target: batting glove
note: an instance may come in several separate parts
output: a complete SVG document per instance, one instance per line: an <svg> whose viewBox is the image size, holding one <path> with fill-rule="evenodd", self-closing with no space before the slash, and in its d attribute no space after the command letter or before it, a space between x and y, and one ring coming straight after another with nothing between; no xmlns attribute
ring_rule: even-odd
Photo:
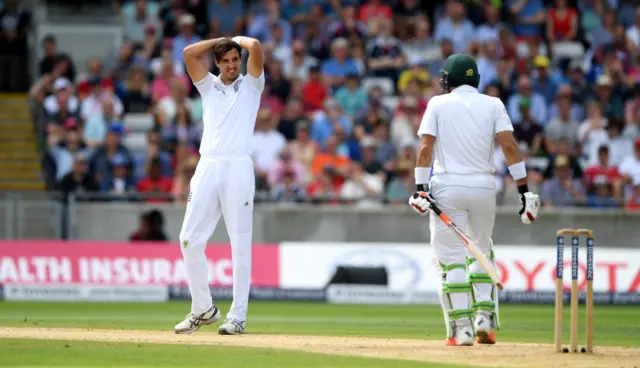
<svg viewBox="0 0 640 368"><path fill-rule="evenodd" d="M438 202L431 196L428 184L417 185L417 190L409 199L409 205L417 212L422 216L426 216L431 208L431 204Z"/></svg>
<svg viewBox="0 0 640 368"><path fill-rule="evenodd" d="M537 218L540 205L540 200L538 195L533 193L529 191L524 191L526 192L521 193L521 199L522 207L519 212L520 217L523 224L531 224Z"/></svg>

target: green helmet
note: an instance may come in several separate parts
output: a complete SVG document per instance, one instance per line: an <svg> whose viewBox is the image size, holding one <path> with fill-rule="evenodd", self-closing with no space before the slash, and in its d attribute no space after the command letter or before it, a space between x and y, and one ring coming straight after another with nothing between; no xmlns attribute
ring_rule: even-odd
<svg viewBox="0 0 640 368"><path fill-rule="evenodd" d="M440 83L443 90L449 92L451 87L455 87L463 85L469 85L475 88L478 88L480 79L477 64L471 56L459 53L456 53L451 55L446 59L442 68L440 71L441 75Z"/></svg>

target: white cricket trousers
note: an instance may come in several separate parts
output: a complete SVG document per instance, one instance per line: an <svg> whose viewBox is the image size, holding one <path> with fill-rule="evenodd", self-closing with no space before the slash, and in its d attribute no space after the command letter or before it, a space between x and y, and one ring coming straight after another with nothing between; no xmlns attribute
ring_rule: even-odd
<svg viewBox="0 0 640 368"><path fill-rule="evenodd" d="M247 315L251 273L251 253L253 214L253 205L255 186L253 163L250 157L232 157L208 156L202 155L190 183L190 193L180 235L180 244L185 263L187 280L192 300L191 312L196 315L206 312L213 304L208 281L208 269L205 248L222 215L224 219L230 240L232 253L233 291L233 302L227 317L245 321Z"/></svg>
<svg viewBox="0 0 640 368"><path fill-rule="evenodd" d="M491 238L494 226L496 210L496 193L495 189L462 186L458 185L447 185L440 183L432 183L431 192L440 209L448 215L454 223L469 235L476 243L482 252L490 259L491 245ZM430 219L431 243L435 256L439 263L445 266L458 265L466 265L467 256L472 257L467 251L463 243L454 232L445 225L435 214L431 212ZM459 292L453 292L449 294L451 306L446 299L446 295L441 295L443 305L443 309L459 311L469 309L471 305L469 293ZM477 283L472 285L476 302L490 302L492 285L485 283ZM440 281L450 284L462 284L467 283L467 272L459 267L446 272L446 278ZM477 260L469 266L469 273L487 273Z"/></svg>

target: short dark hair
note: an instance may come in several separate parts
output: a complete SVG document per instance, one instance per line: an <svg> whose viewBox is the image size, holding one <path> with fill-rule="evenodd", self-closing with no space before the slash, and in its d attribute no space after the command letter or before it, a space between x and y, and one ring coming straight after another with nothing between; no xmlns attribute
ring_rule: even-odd
<svg viewBox="0 0 640 368"><path fill-rule="evenodd" d="M609 149L608 146L604 145L601 145L598 150L598 154L607 154L609 153Z"/></svg>
<svg viewBox="0 0 640 368"><path fill-rule="evenodd" d="M239 44L234 41L230 39L224 39L217 42L213 49L214 54L215 58L218 62L222 59L223 55L230 51L234 49L237 50L240 56L242 49Z"/></svg>

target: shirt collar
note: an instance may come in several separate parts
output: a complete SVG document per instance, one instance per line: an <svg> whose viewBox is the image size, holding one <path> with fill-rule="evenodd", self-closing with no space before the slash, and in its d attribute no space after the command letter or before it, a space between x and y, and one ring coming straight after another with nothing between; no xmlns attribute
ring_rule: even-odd
<svg viewBox="0 0 640 368"><path fill-rule="evenodd" d="M452 92L452 93L456 93L473 92L478 93L478 90L475 88L471 86L467 85L462 85L460 86L455 88Z"/></svg>

